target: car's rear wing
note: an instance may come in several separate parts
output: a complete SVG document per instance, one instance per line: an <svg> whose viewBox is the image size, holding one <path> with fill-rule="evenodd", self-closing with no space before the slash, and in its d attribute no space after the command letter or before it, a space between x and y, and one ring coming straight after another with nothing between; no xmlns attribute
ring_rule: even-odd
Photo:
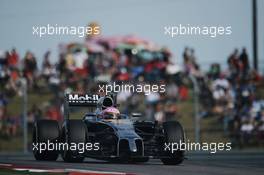
<svg viewBox="0 0 264 175"><path fill-rule="evenodd" d="M88 107L89 107L90 111L88 112L92 112L96 107L102 110L103 108L110 107L117 107L118 105L116 102L116 95L112 93L103 97L98 96L100 95L93 94L95 95L87 94L65 94L64 105L64 117L65 119L69 119L69 114L70 112L69 108L73 106Z"/></svg>
<svg viewBox="0 0 264 175"><path fill-rule="evenodd" d="M96 107L98 101L100 97L99 96L99 95L80 94L66 94L66 96L64 97L66 97L65 101L67 101L69 106L81 106Z"/></svg>
<svg viewBox="0 0 264 175"><path fill-rule="evenodd" d="M77 106L84 107L89 107L93 108L97 106L97 103L100 97L99 95L93 94L95 95L87 94L65 94L64 101L64 115L65 119L69 119L69 114L70 112L69 107L79 107Z"/></svg>

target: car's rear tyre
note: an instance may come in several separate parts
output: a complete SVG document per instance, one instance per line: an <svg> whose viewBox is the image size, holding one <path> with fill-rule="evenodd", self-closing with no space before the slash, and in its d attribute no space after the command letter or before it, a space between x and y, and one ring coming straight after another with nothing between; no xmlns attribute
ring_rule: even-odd
<svg viewBox="0 0 264 175"><path fill-rule="evenodd" d="M165 143L174 143L178 144L178 148L180 146L180 142L183 143L185 142L185 138L184 131L182 126L179 122L175 121L169 121L163 123L163 126L165 138L164 147L165 145ZM174 151L173 153L170 151L166 151L165 154L168 157L161 158L161 161L166 165L177 165L182 163L184 159L184 150L179 150L181 149Z"/></svg>
<svg viewBox="0 0 264 175"><path fill-rule="evenodd" d="M68 144L68 148L70 148L71 145L76 145L77 149L79 144L86 144L86 136L87 130L85 125L83 121L81 120L68 120L66 124L67 126L64 126L62 130L61 141ZM64 149L62 152L62 157L65 162L83 162L84 158L84 153L79 153L86 150L75 150L67 149L69 150ZM83 148L85 148L85 145L84 146Z"/></svg>
<svg viewBox="0 0 264 175"><path fill-rule="evenodd" d="M47 149L48 145L48 142L53 143L57 143L59 140L60 133L59 126L58 122L54 120L37 120L39 121L35 122L33 129L33 136L32 141L34 145L37 145L37 149L33 147L33 153L36 160L45 161L56 161L58 157L59 154L57 150L49 150ZM45 145L46 149L44 151L40 151L40 144L41 144Z"/></svg>

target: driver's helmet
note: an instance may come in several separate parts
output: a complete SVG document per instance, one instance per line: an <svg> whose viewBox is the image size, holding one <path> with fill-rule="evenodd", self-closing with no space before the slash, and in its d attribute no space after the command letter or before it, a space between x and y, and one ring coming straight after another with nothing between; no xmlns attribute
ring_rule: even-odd
<svg viewBox="0 0 264 175"><path fill-rule="evenodd" d="M117 108L113 107L108 107L102 111L101 116L106 119L117 119L120 114L120 112Z"/></svg>

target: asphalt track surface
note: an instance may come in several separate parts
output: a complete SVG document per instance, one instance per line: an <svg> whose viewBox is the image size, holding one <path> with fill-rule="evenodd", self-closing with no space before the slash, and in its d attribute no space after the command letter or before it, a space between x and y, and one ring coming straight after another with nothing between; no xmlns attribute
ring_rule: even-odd
<svg viewBox="0 0 264 175"><path fill-rule="evenodd" d="M177 174L184 175L224 175L228 174L233 175L249 175L253 175L264 174L264 152L237 152L233 153L219 153L215 154L199 153L190 153L186 155L187 158L184 163L178 166L166 166L162 164L159 160L153 159L146 163L138 164L113 163L102 161L86 158L83 163L65 163L60 159L55 162L44 161L35 161L32 155L30 154L25 155L21 154L0 154L0 164L6 163L21 166L30 166L34 168L49 168L72 169L77 169L95 171L112 171L116 172L136 174L147 175L173 175Z"/></svg>

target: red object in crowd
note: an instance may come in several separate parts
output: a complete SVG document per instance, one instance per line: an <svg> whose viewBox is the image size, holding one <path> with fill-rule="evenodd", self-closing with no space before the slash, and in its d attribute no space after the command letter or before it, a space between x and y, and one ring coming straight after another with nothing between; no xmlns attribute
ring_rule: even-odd
<svg viewBox="0 0 264 175"><path fill-rule="evenodd" d="M86 68L76 68L74 71L74 72L83 77L86 77L88 73Z"/></svg>
<svg viewBox="0 0 264 175"><path fill-rule="evenodd" d="M46 113L46 115L49 119L54 120L61 121L63 118L59 108L57 107L53 107L49 108L49 109Z"/></svg>
<svg viewBox="0 0 264 175"><path fill-rule="evenodd" d="M260 82L263 78L256 70L253 75L254 75L253 80L256 82Z"/></svg>
<svg viewBox="0 0 264 175"><path fill-rule="evenodd" d="M160 69L158 70L165 69L167 65L167 63L163 61L152 61L148 63L147 63L145 67L145 72L148 73L149 73L155 68Z"/></svg>
<svg viewBox="0 0 264 175"><path fill-rule="evenodd" d="M13 71L12 70L11 75L12 80L16 81L19 77L19 75L17 71Z"/></svg>
<svg viewBox="0 0 264 175"><path fill-rule="evenodd" d="M182 100L187 100L189 95L188 90L188 88L184 86L180 86L179 89L179 98Z"/></svg>
<svg viewBox="0 0 264 175"><path fill-rule="evenodd" d="M33 75L34 74L30 71L27 71L26 69L25 73L24 73L27 78L31 78Z"/></svg>
<svg viewBox="0 0 264 175"><path fill-rule="evenodd" d="M155 66L155 62L152 61L148 63L145 65L145 71L146 73L150 73L154 68Z"/></svg>
<svg viewBox="0 0 264 175"><path fill-rule="evenodd" d="M131 78L130 77L129 73L120 73L117 77L116 79L119 81L127 81Z"/></svg>
<svg viewBox="0 0 264 175"><path fill-rule="evenodd" d="M162 61L157 61L155 65L155 67L159 69L159 70L164 69L166 68L167 64L166 62Z"/></svg>
<svg viewBox="0 0 264 175"><path fill-rule="evenodd" d="M19 58L18 54L16 52L12 52L8 58L7 61L8 61L8 65L11 66L16 66L18 62Z"/></svg>

